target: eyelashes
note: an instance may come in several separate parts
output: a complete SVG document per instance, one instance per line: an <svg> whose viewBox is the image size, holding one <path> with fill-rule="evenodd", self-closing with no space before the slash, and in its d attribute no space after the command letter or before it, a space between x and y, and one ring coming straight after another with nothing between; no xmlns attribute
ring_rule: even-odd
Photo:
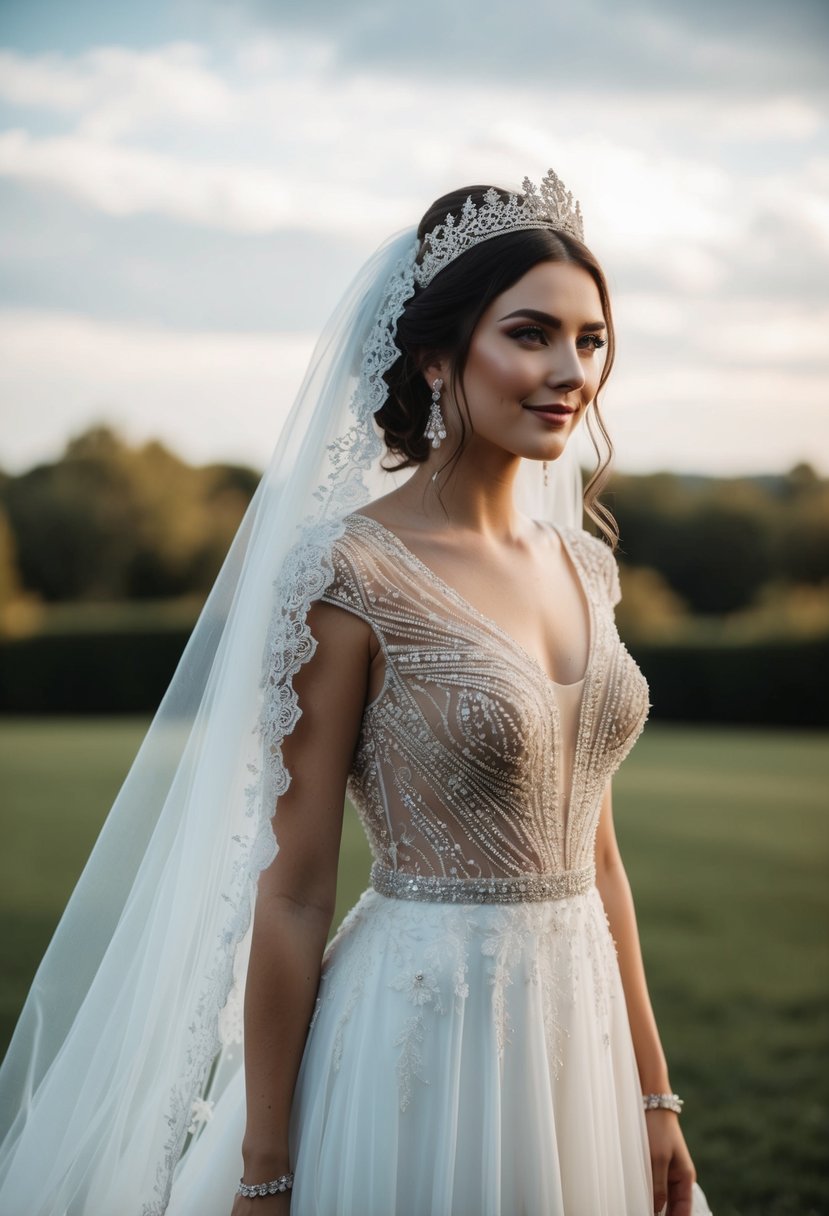
<svg viewBox="0 0 829 1216"><path fill-rule="evenodd" d="M508 333L510 338L516 340L524 339L538 342L543 344L547 344L547 335L541 327L536 325L525 325ZM578 340L580 349L586 349L594 352L601 349L607 345L607 339L594 333L582 334Z"/></svg>
<svg viewBox="0 0 829 1216"><path fill-rule="evenodd" d="M546 341L546 335L544 331L541 327L533 325L526 325L510 332L509 336L514 339L529 338L537 339L543 342Z"/></svg>

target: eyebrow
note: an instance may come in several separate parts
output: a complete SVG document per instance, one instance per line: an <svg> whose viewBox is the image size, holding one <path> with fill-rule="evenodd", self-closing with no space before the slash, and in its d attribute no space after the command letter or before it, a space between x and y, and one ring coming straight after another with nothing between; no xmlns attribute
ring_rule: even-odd
<svg viewBox="0 0 829 1216"><path fill-rule="evenodd" d="M520 309L500 318L500 322L519 317L527 318L537 321L551 329L560 329L562 324L560 319L544 312L532 309ZM582 325L579 332L598 332L607 329L605 320L604 321L588 322Z"/></svg>

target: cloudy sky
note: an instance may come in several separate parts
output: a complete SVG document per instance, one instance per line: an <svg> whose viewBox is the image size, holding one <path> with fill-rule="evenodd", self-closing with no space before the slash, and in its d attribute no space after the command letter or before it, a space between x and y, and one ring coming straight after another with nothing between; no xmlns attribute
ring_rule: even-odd
<svg viewBox="0 0 829 1216"><path fill-rule="evenodd" d="M13 472L58 454L69 436L100 420L116 425L131 439L159 437L193 460L232 459L264 466L320 327L357 267L387 234L412 223L445 190L486 180L513 187L553 166L583 202L588 240L605 264L614 293L621 353L605 406L620 469L777 473L806 458L829 474L829 135L827 131L829 8L822 0L651 0L509 5L497 0L152 0L125 6L106 0L0 0L0 466Z"/></svg>

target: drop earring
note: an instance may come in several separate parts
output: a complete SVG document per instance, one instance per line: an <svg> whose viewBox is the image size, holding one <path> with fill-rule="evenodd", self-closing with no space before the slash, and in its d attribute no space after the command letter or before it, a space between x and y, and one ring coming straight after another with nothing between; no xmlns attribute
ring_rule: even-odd
<svg viewBox="0 0 829 1216"><path fill-rule="evenodd" d="M436 449L447 436L445 425L440 406L441 391L443 387L443 380L437 377L432 384L432 401L428 420L424 436L430 441L432 447Z"/></svg>
<svg viewBox="0 0 829 1216"><path fill-rule="evenodd" d="M549 483L548 462L545 460L542 465L543 469L543 484L544 488L549 488Z"/></svg>

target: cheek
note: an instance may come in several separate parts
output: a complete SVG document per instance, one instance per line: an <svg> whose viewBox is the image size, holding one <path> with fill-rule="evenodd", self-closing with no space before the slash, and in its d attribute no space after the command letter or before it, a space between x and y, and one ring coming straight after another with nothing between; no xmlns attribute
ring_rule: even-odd
<svg viewBox="0 0 829 1216"><path fill-rule="evenodd" d="M539 376L533 371L532 362L516 345L503 343L490 343L471 348L467 367L467 382L486 386L492 391L502 395L521 397L532 391Z"/></svg>

